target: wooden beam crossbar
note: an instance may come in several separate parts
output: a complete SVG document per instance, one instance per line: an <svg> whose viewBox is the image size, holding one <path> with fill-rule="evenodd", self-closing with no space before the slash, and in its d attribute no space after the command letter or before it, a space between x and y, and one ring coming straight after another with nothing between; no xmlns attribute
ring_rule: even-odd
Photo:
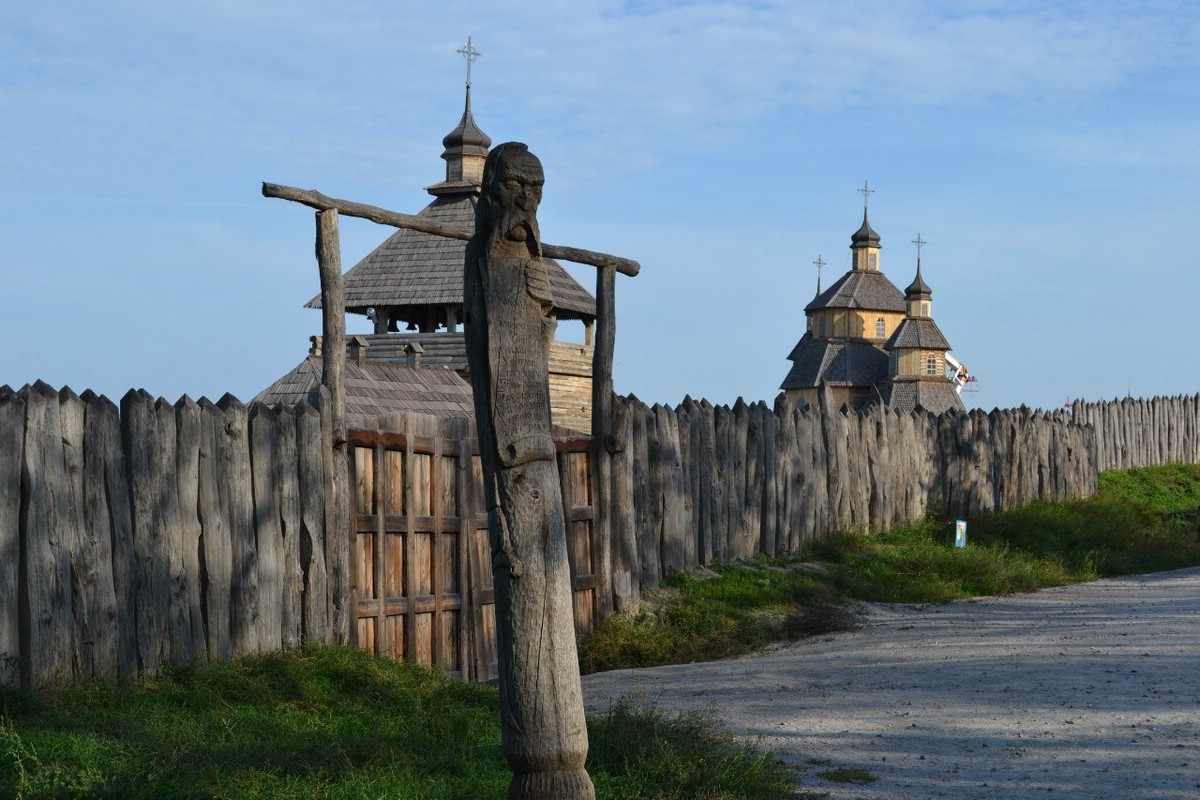
<svg viewBox="0 0 1200 800"><path fill-rule="evenodd" d="M265 197L282 199L300 203L321 211L335 210L342 215L367 219L377 223L465 241L470 240L473 233L467 230L443 225L418 216L396 212L365 204L328 197L320 192L264 182L262 186L262 193ZM591 265L598 268L611 267L616 271L629 276L636 276L640 270L640 265L637 261L579 248L549 244L543 242L541 246L544 257Z"/></svg>

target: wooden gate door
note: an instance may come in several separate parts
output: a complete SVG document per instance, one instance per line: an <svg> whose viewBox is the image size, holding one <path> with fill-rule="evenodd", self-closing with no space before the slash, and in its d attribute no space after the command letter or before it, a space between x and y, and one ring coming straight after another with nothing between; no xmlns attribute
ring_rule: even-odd
<svg viewBox="0 0 1200 800"><path fill-rule="evenodd" d="M465 680L484 682L497 679L494 595L481 466L476 439L455 440L407 433L355 430L349 431L351 481L352 636L357 646L379 655L438 667ZM564 500L577 635L588 633L594 621L597 559L588 457L591 438L558 441L558 464Z"/></svg>

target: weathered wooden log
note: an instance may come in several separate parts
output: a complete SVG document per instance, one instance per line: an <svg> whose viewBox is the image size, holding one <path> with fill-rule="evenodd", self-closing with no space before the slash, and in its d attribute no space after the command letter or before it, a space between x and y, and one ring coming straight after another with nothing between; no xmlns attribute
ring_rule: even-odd
<svg viewBox="0 0 1200 800"><path fill-rule="evenodd" d="M255 511L250 450L249 410L235 398L227 394L217 403L223 415L218 465L219 485L225 487L225 518L228 524L231 553L231 643L235 657L264 650L259 628L259 581L258 550L255 533Z"/></svg>
<svg viewBox="0 0 1200 800"><path fill-rule="evenodd" d="M613 540L612 559L612 585L615 611L636 613L641 603L640 569L637 542L635 495L633 422L630 409L631 399L615 398L612 435L617 445L612 457L611 534Z"/></svg>
<svg viewBox="0 0 1200 800"><path fill-rule="evenodd" d="M772 556L783 549L778 544L778 423L777 417L765 403L760 401L757 405L762 427L760 443L761 487L761 509L759 527L759 545L760 551Z"/></svg>
<svg viewBox="0 0 1200 800"><path fill-rule="evenodd" d="M301 645L303 638L304 573L301 554L301 540L303 536L301 521L301 490L299 484L299 447L297 441L296 408L282 410L279 419L278 437L274 440L276 472L276 483L279 500L281 547L281 645L286 650L294 650Z"/></svg>
<svg viewBox="0 0 1200 800"><path fill-rule="evenodd" d="M731 511L731 557L739 559L751 557L753 553L753 542L757 543L757 531L752 531L750 522L754 515L749 512L750 498L748 494L756 488L753 482L756 469L755 450L757 446L757 425L752 427L750 407L740 396L733 406L733 433L734 437L732 457L734 499Z"/></svg>
<svg viewBox="0 0 1200 800"><path fill-rule="evenodd" d="M84 448L85 404L69 387L59 391L59 413L64 471L64 489L67 515L63 529L65 545L69 554L71 582L71 605L70 610L73 626L70 639L73 643L71 674L76 679L90 679L96 677L93 630L99 622L92 619L97 611L92 607L97 581L95 555L87 534L85 519L84 478Z"/></svg>
<svg viewBox="0 0 1200 800"><path fill-rule="evenodd" d="M152 534L161 539L166 558L168 603L167 641L170 663L177 666L190 664L198 655L193 649L193 643L197 640L192 631L192 611L199 603L193 604L189 598L187 573L184 558L184 545L177 477L177 422L174 405L159 397L155 402L154 411L157 418L158 456L153 463L155 469L160 471L154 478L157 491L155 517L160 527Z"/></svg>
<svg viewBox="0 0 1200 800"><path fill-rule="evenodd" d="M736 506L736 490L733 466L734 419L730 407L722 405L714 408L714 439L713 464L711 468L713 497L712 516L713 559L719 563L725 563L732 558L733 536L733 513Z"/></svg>
<svg viewBox="0 0 1200 800"><path fill-rule="evenodd" d="M684 540L687 499L684 495L684 488L679 450L678 421L673 410L666 406L656 405L654 409L656 437L659 452L657 458L652 458L651 487L658 487L660 500L655 506L661 509L660 523L661 571L665 577L687 568Z"/></svg>
<svg viewBox="0 0 1200 800"><path fill-rule="evenodd" d="M174 413L177 427L176 446L176 483L179 501L181 556L185 583L183 601L188 615L191 638L186 650L191 656L189 660L207 658L208 637L205 628L203 590L201 584L201 555L203 547L203 529L199 504L201 444L204 433L203 412L197 403L185 395L175 404Z"/></svg>
<svg viewBox="0 0 1200 800"><path fill-rule="evenodd" d="M139 672L152 675L170 658L170 567L169 548L163 532L163 504L161 498L166 493L164 465L166 458L153 398L143 391L129 391L120 402L124 442L130 477L133 539L136 564L134 580Z"/></svg>
<svg viewBox="0 0 1200 800"><path fill-rule="evenodd" d="M708 401L701 401L692 434L694 461L692 468L695 490L698 494L698 501L694 508L698 539L697 557L700 564L709 565L713 562L714 499L713 456L714 438L714 408Z"/></svg>
<svg viewBox="0 0 1200 800"><path fill-rule="evenodd" d="M98 560L105 560L104 547L109 547L108 559L111 566L113 617L108 633L115 643L98 642L95 651L105 653L115 646L115 675L123 679L135 678L138 671L135 585L137 570L133 533L129 475L122 437L122 424L117 406L108 399L86 392L83 396L88 405L85 420L85 489L86 515L91 537L96 544ZM102 586L98 614L104 618L110 613L104 609L107 587Z"/></svg>
<svg viewBox="0 0 1200 800"><path fill-rule="evenodd" d="M649 438L655 427L648 424L648 420L654 420L650 410L632 394L628 399L632 435L633 455L632 460L634 505L636 510L635 523L637 550L638 573L634 576L639 582L641 596L659 587L660 573L659 533L655 522L653 493L650 484L650 465L651 451Z"/></svg>
<svg viewBox="0 0 1200 800"><path fill-rule="evenodd" d="M232 569L233 563L228 506L224 499L226 488L220 481L224 474L221 466L224 431L224 412L206 397L199 401L200 427L198 438L196 513L201 527L201 551L205 580L203 596L205 627L205 647L210 659L223 662L233 658L231 629L232 615Z"/></svg>
<svg viewBox="0 0 1200 800"><path fill-rule="evenodd" d="M21 666L27 670L22 683L34 686L60 683L72 679L72 661L75 648L71 603L70 554L66 527L69 521L66 468L64 461L58 394L41 381L25 392L25 439L22 481L26 494L23 535L28 616L28 648Z"/></svg>
<svg viewBox="0 0 1200 800"><path fill-rule="evenodd" d="M377 223L465 241L470 240L475 232L443 225L423 217L395 212L361 203L330 198L319 192L263 182L262 194L266 197L283 199L301 203L318 210L334 211L347 216L369 219ZM579 248L541 243L542 257L586 264L605 269L611 269L629 276L637 276L641 266L635 261Z"/></svg>
<svg viewBox="0 0 1200 800"><path fill-rule="evenodd" d="M304 642L327 643L335 640L331 624L333 604L331 594L332 579L327 561L325 519L326 499L325 495L326 481L323 468L323 444L320 410L315 406L307 402L297 406L296 429L300 513L299 547L304 579L302 621ZM467 522L463 521L465 539ZM466 568L465 557L461 567Z"/></svg>
<svg viewBox="0 0 1200 800"><path fill-rule="evenodd" d="M19 665L24 657L20 642L21 619L19 613L20 606L18 593L20 567L23 558L20 526L22 465L24 460L23 445L25 426L25 400L5 385L0 389L0 686L17 686L20 681Z"/></svg>
<svg viewBox="0 0 1200 800"><path fill-rule="evenodd" d="M280 649L283 638L283 607L284 564L282 518L278 480L281 470L275 444L280 436L281 426L278 412L260 404L253 404L249 411L250 451L257 550L258 600L258 632L260 647L268 652Z"/></svg>

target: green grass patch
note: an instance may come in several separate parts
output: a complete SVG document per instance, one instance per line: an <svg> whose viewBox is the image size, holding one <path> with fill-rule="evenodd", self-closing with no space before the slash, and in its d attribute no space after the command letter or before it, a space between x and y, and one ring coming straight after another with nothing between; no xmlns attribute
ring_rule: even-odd
<svg viewBox="0 0 1200 800"><path fill-rule="evenodd" d="M387 661L345 648L321 648L298 654L246 658L230 664L182 670L131 687L100 683L40 694L7 690L0 694L0 797L33 800L85 798L209 800L404 798L408 800L460 800L504 797L510 775L501 750L497 693L494 688L463 684L423 668ZM589 723L592 741L590 768L601 798L768 800L787 797L789 773L768 756L737 744L701 718L668 719L654 711L617 706Z"/></svg>
<svg viewBox="0 0 1200 800"><path fill-rule="evenodd" d="M580 649L581 669L586 673L622 668L711 660L755 651L768 643L854 627L854 618L828 582L807 571L798 562L764 557L735 565L714 567L717 576L703 579L681 574L672 576L637 615L617 614L599 623Z"/></svg>

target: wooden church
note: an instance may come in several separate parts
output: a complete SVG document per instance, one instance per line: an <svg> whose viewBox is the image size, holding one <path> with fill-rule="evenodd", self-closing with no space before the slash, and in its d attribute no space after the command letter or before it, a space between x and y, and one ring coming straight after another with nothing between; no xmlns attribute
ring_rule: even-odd
<svg viewBox="0 0 1200 800"><path fill-rule="evenodd" d="M346 313L364 316L372 322L373 333L349 337L345 376L347 413L352 422L361 422L396 411L413 411L445 417L473 417L473 404L463 330L463 273L466 242L406 229L398 229L343 276ZM596 299L553 259L545 259L557 320L576 320L584 326L583 344L553 341L550 353L550 386L553 424L587 434L591 426L592 345L596 312ZM446 179L425 188L435 198L418 215L447 226L473 231L484 163L492 141L477 125L471 110L471 87L468 79L464 112L457 126L443 138ZM313 337L313 347L305 361L259 394L255 399L269 404L297 402L319 387L321 372L320 337ZM320 308L319 296L306 307Z"/></svg>
<svg viewBox="0 0 1200 800"><path fill-rule="evenodd" d="M852 268L824 292L819 283L815 298L805 307L806 331L787 357L793 364L781 386L787 398L815 405L824 391L836 407L847 406L860 410L877 403L901 410L921 408L934 413L965 409L959 392L968 379L966 371L949 353L951 347L932 318L932 292L921 275L919 234L916 277L903 293L880 270L881 239L869 224L865 204L862 225L851 237Z"/></svg>

